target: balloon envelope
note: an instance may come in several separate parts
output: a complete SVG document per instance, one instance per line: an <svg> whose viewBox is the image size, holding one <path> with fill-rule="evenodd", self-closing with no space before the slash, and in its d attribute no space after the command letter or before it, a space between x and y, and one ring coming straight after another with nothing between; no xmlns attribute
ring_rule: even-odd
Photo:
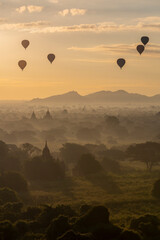
<svg viewBox="0 0 160 240"><path fill-rule="evenodd" d="M53 54L49 54L47 57L51 64L54 60L55 58L55 55Z"/></svg>
<svg viewBox="0 0 160 240"><path fill-rule="evenodd" d="M141 41L145 46L149 41L149 37L145 36L144 35L141 39Z"/></svg>
<svg viewBox="0 0 160 240"><path fill-rule="evenodd" d="M18 63L19 66L22 70L23 72L23 69L27 66L27 62L24 60L20 60Z"/></svg>
<svg viewBox="0 0 160 240"><path fill-rule="evenodd" d="M22 45L25 49L29 46L30 42L27 40L23 40L21 43Z"/></svg>
<svg viewBox="0 0 160 240"><path fill-rule="evenodd" d="M141 55L145 49L146 48L142 45L138 45L137 48L137 50L139 53Z"/></svg>
<svg viewBox="0 0 160 240"><path fill-rule="evenodd" d="M118 66L122 69L123 66L125 65L126 61L125 59L121 58L117 60L117 62Z"/></svg>

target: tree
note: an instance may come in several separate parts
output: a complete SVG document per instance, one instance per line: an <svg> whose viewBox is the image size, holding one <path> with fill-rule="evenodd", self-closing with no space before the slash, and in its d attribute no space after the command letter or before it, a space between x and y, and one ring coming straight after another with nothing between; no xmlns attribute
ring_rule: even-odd
<svg viewBox="0 0 160 240"><path fill-rule="evenodd" d="M17 239L17 235L15 230L14 227L11 222L7 221L2 221L4 222L0 222L0 233L1 239L6 240Z"/></svg>
<svg viewBox="0 0 160 240"><path fill-rule="evenodd" d="M58 160L56 160L52 158L46 161L45 162L42 156L37 156L30 160L25 163L25 173L27 177L28 178L32 180L52 181L60 179L63 179L65 175L65 169L63 163Z"/></svg>
<svg viewBox="0 0 160 240"><path fill-rule="evenodd" d="M145 239L159 239L160 234L159 225L159 219L158 217L153 215L148 214L143 216L142 216L138 218L134 218L132 219L130 224L130 228L140 233L144 238Z"/></svg>
<svg viewBox="0 0 160 240"><path fill-rule="evenodd" d="M79 218L75 224L75 229L76 229L81 232L89 232L95 228L101 225L108 225L109 223L109 212L107 208L103 206L96 206L91 209L84 215Z"/></svg>
<svg viewBox="0 0 160 240"><path fill-rule="evenodd" d="M36 156L41 154L42 151L38 148L29 143L25 143L21 145L21 147L22 151L23 151L30 157Z"/></svg>
<svg viewBox="0 0 160 240"><path fill-rule="evenodd" d="M89 152L87 148L84 146L78 144L70 143L66 143L66 145L65 143L61 149L60 148L60 153L61 157L65 163L77 163L80 158L83 154L85 154Z"/></svg>
<svg viewBox="0 0 160 240"><path fill-rule="evenodd" d="M5 166L4 168L4 165L6 160L8 156L8 152L9 150L7 144L6 144L2 141L0 141L0 171L2 175L4 171Z"/></svg>
<svg viewBox="0 0 160 240"><path fill-rule="evenodd" d="M128 230L125 230L125 232L124 230L120 236L120 240L141 240L140 235L139 237L138 233Z"/></svg>
<svg viewBox="0 0 160 240"><path fill-rule="evenodd" d="M152 194L155 198L160 199L160 179L155 182L153 187Z"/></svg>
<svg viewBox="0 0 160 240"><path fill-rule="evenodd" d="M145 142L147 143L143 143L130 146L127 150L126 153L128 156L129 158L130 156L132 160L136 161L140 161L145 163L148 171L151 171L153 167L153 166L157 165L160 161L160 145L159 143L151 142Z"/></svg>
<svg viewBox="0 0 160 240"><path fill-rule="evenodd" d="M2 204L2 205L9 202L19 202L19 200L15 192L15 191L12 190L8 188L0 188L0 204Z"/></svg>
<svg viewBox="0 0 160 240"><path fill-rule="evenodd" d="M116 160L105 157L104 159L103 157L102 163L101 163L104 169L109 172L117 173L117 174L121 172L121 168L119 162Z"/></svg>
<svg viewBox="0 0 160 240"><path fill-rule="evenodd" d="M95 158L93 155L88 153L89 154L83 154L81 157L73 170L73 173L78 176L82 176L86 177L91 174L95 174L99 172L102 172L103 170L102 166L100 164Z"/></svg>
<svg viewBox="0 0 160 240"><path fill-rule="evenodd" d="M119 126L120 122L118 118L114 116L105 116L105 120L106 124L110 127L114 127Z"/></svg>
<svg viewBox="0 0 160 240"><path fill-rule="evenodd" d="M68 218L64 216L60 216L60 217L52 221L49 227L48 228L46 236L47 236L47 240L57 239L57 237L59 237L63 234L69 230L70 230L71 227L69 223L68 222Z"/></svg>
<svg viewBox="0 0 160 240"><path fill-rule="evenodd" d="M100 137L100 133L99 129L96 129L96 127L92 128L85 127L81 127L80 130L79 128L76 135L79 140L84 141L97 141Z"/></svg>
<svg viewBox="0 0 160 240"><path fill-rule="evenodd" d="M4 172L6 173L2 173L4 174L0 176L0 187L8 187L16 191L17 192L27 192L28 190L28 184L24 177L20 174L16 172Z"/></svg>

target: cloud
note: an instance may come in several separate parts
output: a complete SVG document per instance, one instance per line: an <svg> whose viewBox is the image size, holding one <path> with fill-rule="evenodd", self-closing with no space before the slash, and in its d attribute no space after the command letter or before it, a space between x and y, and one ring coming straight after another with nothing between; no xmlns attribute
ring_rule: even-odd
<svg viewBox="0 0 160 240"><path fill-rule="evenodd" d="M72 16L80 15L84 15L85 14L87 10L85 9L79 9L74 8L70 9L70 12Z"/></svg>
<svg viewBox="0 0 160 240"><path fill-rule="evenodd" d="M84 24L71 25L65 26L55 26L48 24L49 25L45 24L42 28L36 27L38 28L35 27L31 29L25 29L25 30L30 32L31 33L62 33L81 32L86 32L90 33L90 32L94 33L123 32L128 31L126 32L135 31L139 31L143 33L144 30L150 32L160 32L160 20L158 21L157 22L158 17L149 17L153 20L151 21L150 21L146 19L147 18L139 20L137 18L135 23L130 24L121 24L114 22L105 22L89 24L88 23ZM68 10L64 11L60 14L66 15L68 14ZM5 25L2 27L5 28ZM4 24L2 23L0 23L0 24ZM10 24L13 25L15 24Z"/></svg>
<svg viewBox="0 0 160 240"><path fill-rule="evenodd" d="M27 6L27 8L30 13L35 12L41 12L43 10L43 6L41 6L29 5L31 6Z"/></svg>
<svg viewBox="0 0 160 240"><path fill-rule="evenodd" d="M69 14L69 9L64 9L64 10L59 12L59 15L64 16L65 16Z"/></svg>
<svg viewBox="0 0 160 240"><path fill-rule="evenodd" d="M18 8L16 8L16 10L18 13L22 13L26 11L27 10L26 6L22 6Z"/></svg>
<svg viewBox="0 0 160 240"><path fill-rule="evenodd" d="M6 19L4 18L0 18L0 24L6 22Z"/></svg>
<svg viewBox="0 0 160 240"><path fill-rule="evenodd" d="M36 29L36 30L47 25L49 25L49 23L45 21L37 21L35 22L19 23L8 23L0 24L0 30L15 30L26 31L30 32L31 30Z"/></svg>
<svg viewBox="0 0 160 240"><path fill-rule="evenodd" d="M148 16L150 17L141 18L137 18L136 21L142 22L145 23L149 23L153 22L157 23L155 22L160 22L160 17L158 16Z"/></svg>
<svg viewBox="0 0 160 240"><path fill-rule="evenodd" d="M111 44L109 45L100 45L88 48L75 47L71 47L67 49L70 50L75 51L90 52L100 52L113 55L124 54L122 55L129 54L137 54L136 48L137 44ZM160 44L158 44L150 43L146 48L145 53L150 56L152 54L160 56Z"/></svg>
<svg viewBox="0 0 160 240"><path fill-rule="evenodd" d="M82 62L93 63L113 63L114 61L114 59L110 60L112 59L74 59L74 61Z"/></svg>
<svg viewBox="0 0 160 240"><path fill-rule="evenodd" d="M22 6L16 9L17 12L19 13L23 13L27 11L30 13L37 12L41 12L43 10L43 6L30 5L28 6Z"/></svg>
<svg viewBox="0 0 160 240"><path fill-rule="evenodd" d="M65 9L59 12L60 15L63 16L71 15L72 16L81 15L85 15L85 14L87 10L85 9L79 9L73 8L71 9Z"/></svg>
<svg viewBox="0 0 160 240"><path fill-rule="evenodd" d="M157 17L155 18L151 17L152 21L147 20L146 18L139 21L136 18L136 23L134 24L119 24L115 22L105 22L89 24L82 24L66 26L52 26L44 28L39 31L40 30L38 30L34 32L41 33L47 33L66 32L92 32L96 33L111 32L133 31L146 31L160 32L160 18L158 22L157 20L158 18ZM66 16L68 13L68 9L67 9L63 12L61 12L61 15ZM155 20L156 18L156 22Z"/></svg>
<svg viewBox="0 0 160 240"><path fill-rule="evenodd" d="M55 3L53 4L60 2L57 0L48 0L48 2L53 3Z"/></svg>

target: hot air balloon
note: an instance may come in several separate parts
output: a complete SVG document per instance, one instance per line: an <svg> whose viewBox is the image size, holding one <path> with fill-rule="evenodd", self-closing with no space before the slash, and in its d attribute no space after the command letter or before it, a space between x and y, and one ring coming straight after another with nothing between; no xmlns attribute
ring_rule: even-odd
<svg viewBox="0 0 160 240"><path fill-rule="evenodd" d="M23 40L21 43L22 45L25 49L29 46L30 42L27 40Z"/></svg>
<svg viewBox="0 0 160 240"><path fill-rule="evenodd" d="M149 37L145 36L144 35L141 39L141 41L145 46L149 41Z"/></svg>
<svg viewBox="0 0 160 240"><path fill-rule="evenodd" d="M139 53L141 55L145 49L146 48L142 45L138 45L137 48L137 50Z"/></svg>
<svg viewBox="0 0 160 240"><path fill-rule="evenodd" d="M122 58L118 59L117 62L118 66L122 69L126 62L126 60Z"/></svg>
<svg viewBox="0 0 160 240"><path fill-rule="evenodd" d="M53 60L54 62L55 56L54 54L53 54L49 54L47 57L51 64L52 64Z"/></svg>
<svg viewBox="0 0 160 240"><path fill-rule="evenodd" d="M22 70L22 72L27 65L27 62L24 60L20 60L18 63L19 66Z"/></svg>

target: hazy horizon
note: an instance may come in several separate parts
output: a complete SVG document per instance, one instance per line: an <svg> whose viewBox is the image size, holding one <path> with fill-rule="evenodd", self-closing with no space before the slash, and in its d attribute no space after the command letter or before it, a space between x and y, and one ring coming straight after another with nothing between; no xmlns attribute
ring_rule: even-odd
<svg viewBox="0 0 160 240"><path fill-rule="evenodd" d="M105 90L102 89L102 90L91 92L92 91L84 93L82 91L82 93L75 90L72 90L59 93L61 92L59 92L51 95L47 95L42 97L36 96L32 98L28 98L16 99L17 98L13 99L0 99L1 102L5 101L8 102L13 101L17 102L22 101L30 101L34 99L43 99L48 98L54 96L63 95L69 93L75 92L79 94L80 96L84 96L89 95L94 93L103 92L113 92L124 91L130 94L134 94L143 95L148 97L152 97L158 95L160 95L160 92L158 92L154 94L147 94L140 92L130 92L126 90L122 89L112 90L109 89Z"/></svg>

